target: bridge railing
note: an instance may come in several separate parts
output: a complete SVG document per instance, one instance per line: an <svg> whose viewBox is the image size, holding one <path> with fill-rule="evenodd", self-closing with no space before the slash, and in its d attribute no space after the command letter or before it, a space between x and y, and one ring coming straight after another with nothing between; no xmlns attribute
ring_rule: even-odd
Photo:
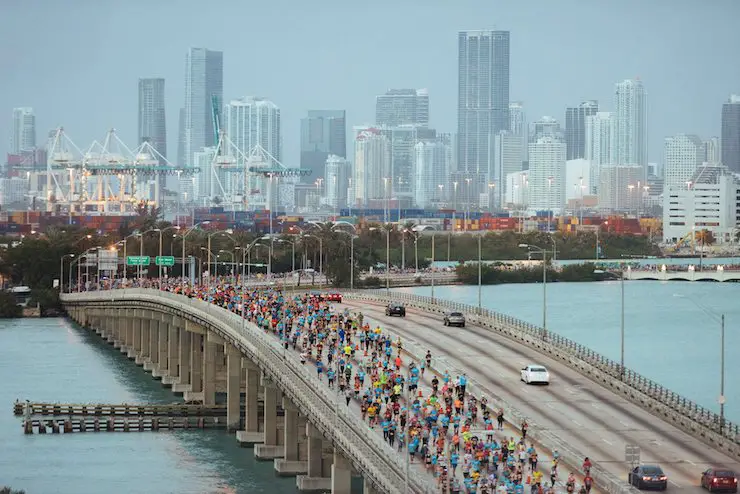
<svg viewBox="0 0 740 494"><path fill-rule="evenodd" d="M677 393L666 388L633 370L626 368L622 369L620 364L585 346L563 336L522 320L484 308L479 311L477 306L459 302L400 292L393 292L389 297L385 290L370 290L354 291L355 296L371 296L381 302L400 301L415 305L424 310L439 313L447 311L457 311L465 313L468 317L499 333L516 335L518 340L531 343L535 341L553 348L585 363L595 368L614 379L655 400L674 411L688 418L698 425L740 446L740 426L726 419L721 420L718 414Z"/></svg>
<svg viewBox="0 0 740 494"><path fill-rule="evenodd" d="M288 352L278 341L249 321L245 321L238 315L208 302L154 289L125 289L62 295L63 302L134 302L147 305L164 305L179 313L196 315L204 324L214 326L224 334L239 342L242 348L301 408L308 411L307 415L315 425L357 464L361 471L379 483L385 492L400 492L405 481L404 458L375 432L370 430L360 417L340 405L341 397L324 385L310 368L299 363L297 359L288 357ZM433 480L412 469L409 473L409 484L413 492L426 494L436 492Z"/></svg>

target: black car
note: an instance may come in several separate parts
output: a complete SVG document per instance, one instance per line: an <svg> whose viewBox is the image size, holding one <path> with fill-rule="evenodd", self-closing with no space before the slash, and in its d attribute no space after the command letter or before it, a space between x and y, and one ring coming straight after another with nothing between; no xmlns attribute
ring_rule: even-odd
<svg viewBox="0 0 740 494"><path fill-rule="evenodd" d="M668 481L667 477L660 467L656 465L642 465L636 467L629 472L628 477L628 482L639 489L646 489L655 488L661 490L666 490Z"/></svg>
<svg viewBox="0 0 740 494"><path fill-rule="evenodd" d="M388 305L385 310L385 315L390 316L397 315L404 318L406 314L406 310L404 305L400 303L395 302Z"/></svg>

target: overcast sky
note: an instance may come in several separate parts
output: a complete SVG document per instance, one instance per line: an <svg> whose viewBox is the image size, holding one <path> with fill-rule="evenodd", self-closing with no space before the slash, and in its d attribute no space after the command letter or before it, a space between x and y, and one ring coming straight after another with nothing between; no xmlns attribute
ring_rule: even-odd
<svg viewBox="0 0 740 494"><path fill-rule="evenodd" d="M285 165L299 165L299 120L308 109L347 109L348 127L374 121L374 97L391 87L429 88L432 127L451 133L456 127L457 69L457 31L471 29L498 29L511 31L511 100L524 100L529 122L547 114L564 121L565 108L586 99L598 99L603 110L613 110L614 82L640 76L648 92L650 161L662 160L662 138L675 133L696 133L703 137L719 135L721 105L731 93L740 93L740 0L531 0L374 0L370 2L323 0L124 0L0 0L0 138L8 149L13 107L32 106L36 111L38 140L43 141L49 129L62 125L80 148L103 136L112 126L131 147L136 146L138 78L163 76L166 80L168 148L175 159L178 109L183 105L185 53L192 46L224 51L224 100L250 95L268 96L281 108Z"/></svg>

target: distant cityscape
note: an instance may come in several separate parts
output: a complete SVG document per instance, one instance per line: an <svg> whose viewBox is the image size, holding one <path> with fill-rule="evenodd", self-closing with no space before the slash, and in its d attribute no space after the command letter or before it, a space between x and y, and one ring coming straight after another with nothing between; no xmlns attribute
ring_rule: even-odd
<svg viewBox="0 0 740 494"><path fill-rule="evenodd" d="M206 211L243 217L248 213L269 211L271 216L346 219L369 215L378 221L401 221L402 211L414 211L415 220L452 216L453 230L461 219L463 230L482 217L516 218L519 229L529 220L557 217L578 217L576 224L586 229L591 223L583 218L608 215L661 218L663 242L676 244L699 231L709 230L717 243L734 242L740 220L740 96L734 94L715 108L721 123L721 136L673 135L664 138L662 163L648 163L648 90L639 78L616 82L610 110L592 99L565 108L563 120L548 115L529 121L523 101L510 101L510 32L492 30L458 32L458 74L457 127L453 134L432 127L433 100L438 97L421 88L393 88L375 96L375 122L348 122L344 109L309 109L300 123L300 156L298 166L284 164L280 105L263 96L223 96L223 52L191 47L186 55L183 107L179 109L177 150L168 149L164 78L140 78L137 143L123 143L112 130L103 141L83 146L72 141L61 127L38 137L33 107L15 107L5 172L0 180L0 217L7 211L30 211L56 217L133 215L141 206L158 207L166 218L187 224Z"/></svg>

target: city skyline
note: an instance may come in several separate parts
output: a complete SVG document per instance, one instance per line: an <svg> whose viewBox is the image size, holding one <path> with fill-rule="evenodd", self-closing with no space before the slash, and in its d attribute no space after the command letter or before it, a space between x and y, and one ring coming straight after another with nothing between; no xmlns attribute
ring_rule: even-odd
<svg viewBox="0 0 740 494"><path fill-rule="evenodd" d="M658 49L660 63L628 53L635 42L619 48L614 35L592 38L591 48L572 45L571 60L583 60L589 68L587 77L573 77L569 72L581 65L535 57L537 40L548 36L547 28L538 33L534 26L544 27L533 15L525 15L520 8L512 6L497 11L495 25L511 32L512 66L511 97L525 102L530 121L548 113L561 121L567 106L574 101L593 99L605 102L603 110L614 111L608 96L615 82L639 74L650 90L649 161L660 161L663 137L680 133L694 133L706 138L720 134L720 106L738 86L739 70L729 64L719 66L713 79L701 78L702 92L684 78L678 83L667 75L673 70L689 72L686 53L702 53L709 47L736 46L738 34L729 30L727 9L720 6L689 5L674 14L691 20L711 18L713 42L707 44L699 40L682 52L682 41L666 30L662 46L649 48L654 53ZM297 96L286 91L289 86L278 81L269 69L245 72L234 67L243 49L243 42L220 34L207 41L200 35L180 35L169 37L148 58L128 52L129 48L116 46L114 52L137 63L126 64L131 78L152 75L168 78L167 119L176 123L183 95L177 88L184 85L182 69L172 69L187 46L204 46L225 51L225 97L234 97L240 94L264 94L283 109L286 165L298 165L300 115L310 108L347 108L347 127L372 120L374 97L388 87L428 87L434 109L430 125L441 132L455 130L455 36L458 31L480 22L475 20L496 9L470 1L471 11L430 7L431 23L428 30L419 28L398 34L431 42L427 60L435 59L434 70L427 68L423 60L399 67L399 59L411 51L396 48L398 53L389 52L380 64L372 64L372 76L365 70L354 71L365 80L359 85L355 75L342 85L327 84L328 76L314 77L324 88L312 84L312 90L302 89ZM119 81L111 81L110 90L97 93L84 83L73 88L68 81L61 82L48 96L38 89L38 84L18 84L32 69L25 59L10 59L11 77L3 77L6 90L0 97L0 109L33 105L37 114L37 125L41 134L58 125L64 125L71 137L83 145L102 136L109 127L116 127L126 142L134 143L136 131L130 109L123 109L122 103L137 96L120 91ZM610 6L574 8L566 2L548 12L553 19L621 14ZM282 46L275 46L267 53L257 55L258 66L268 56L288 63L291 71L307 66L296 57L281 57ZM35 18L42 24L81 13L81 9L52 9ZM662 8L641 5L645 19L641 23L647 25L659 19ZM567 32L561 39L548 38L554 50L574 39ZM22 5L9 6L11 17L32 15ZM268 7L256 6L256 13L266 18L278 14ZM82 115L72 109L83 104L101 111ZM547 84L526 82L537 79L532 71L548 73ZM117 9L118 18L133 16L130 7ZM316 73L330 74L332 65L322 62ZM84 52L93 48L82 46L76 38L66 42ZM363 8L368 16L380 15L382 4L372 9ZM306 14L316 20L326 11L316 8ZM177 149L175 132L170 132L168 148ZM608 54L607 60L593 59L594 52ZM8 135L9 122L1 122L0 131ZM344 7L336 16L345 16L354 10ZM121 95L114 105L109 99L111 92ZM375 49L384 53L391 45L382 44ZM151 15L164 15L164 9L154 8ZM401 7L400 18L412 10ZM111 41L103 38L100 46L110 46ZM730 9L738 9L734 3L724 3ZM681 84L692 89L682 93ZM400 24L393 22L388 29L396 28ZM359 45L350 42L345 50ZM435 29L447 34L439 37ZM89 9L98 13L103 7ZM4 33L12 32L13 24Z"/></svg>

